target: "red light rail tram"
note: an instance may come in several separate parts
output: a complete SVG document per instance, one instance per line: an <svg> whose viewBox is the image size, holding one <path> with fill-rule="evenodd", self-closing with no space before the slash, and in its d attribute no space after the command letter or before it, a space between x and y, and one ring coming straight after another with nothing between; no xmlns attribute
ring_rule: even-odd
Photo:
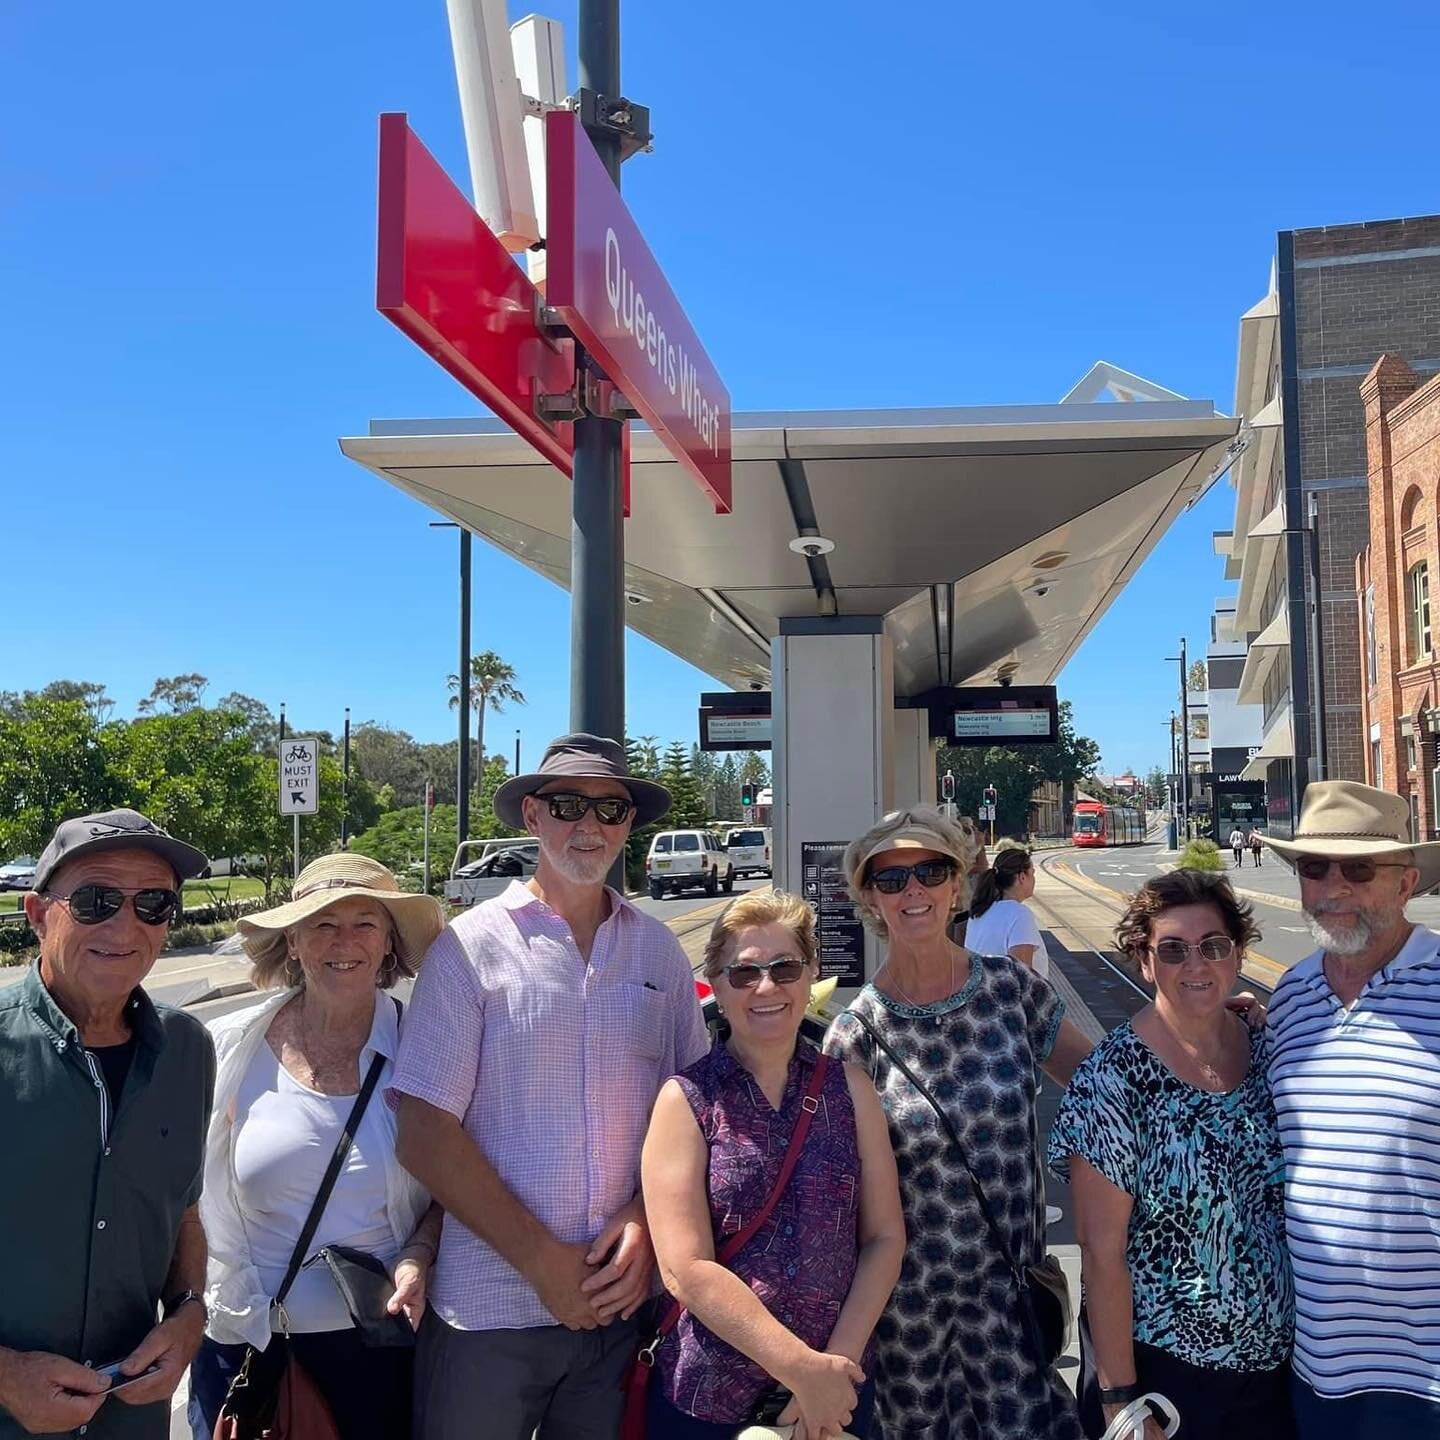
<svg viewBox="0 0 1440 1440"><path fill-rule="evenodd" d="M1086 848L1142 843L1145 836L1145 818L1139 810L1107 805L1092 801L1080 801L1073 806L1072 841L1075 846Z"/></svg>

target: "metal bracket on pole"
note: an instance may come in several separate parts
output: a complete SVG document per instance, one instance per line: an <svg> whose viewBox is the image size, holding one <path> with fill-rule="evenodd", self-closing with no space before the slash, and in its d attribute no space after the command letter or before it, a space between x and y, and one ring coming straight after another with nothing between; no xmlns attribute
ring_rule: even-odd
<svg viewBox="0 0 1440 1440"><path fill-rule="evenodd" d="M621 162L640 152L651 153L654 148L648 107L633 103L623 97L617 98L606 96L583 86L571 100L571 108L577 111L586 132L609 131L619 136Z"/></svg>
<svg viewBox="0 0 1440 1440"><path fill-rule="evenodd" d="M578 420L588 415L621 422L638 418L639 413L613 383L589 367L582 367L577 373L575 385L568 391L557 393L538 393L535 397L536 415L550 422Z"/></svg>

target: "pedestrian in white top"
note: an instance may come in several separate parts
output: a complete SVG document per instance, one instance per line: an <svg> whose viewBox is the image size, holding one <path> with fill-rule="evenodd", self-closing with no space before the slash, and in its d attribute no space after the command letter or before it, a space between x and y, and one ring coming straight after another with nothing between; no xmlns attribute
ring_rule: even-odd
<svg viewBox="0 0 1440 1440"><path fill-rule="evenodd" d="M673 933L604 884L632 829L663 817L671 801L665 787L627 774L623 748L614 740L576 733L551 743L537 773L508 780L494 798L498 818L539 838L540 860L534 877L458 917L433 945L418 983L390 1097L400 1111L400 1157L447 1209L417 1356L417 1435L428 1440L593 1440L614 1440L622 1417L621 1383L639 1344L637 1312L653 1292L655 1261L639 1185L640 1150L659 1088L710 1049L689 963Z"/></svg>
<svg viewBox="0 0 1440 1440"><path fill-rule="evenodd" d="M430 896L403 893L389 869L362 855L323 856L300 872L291 902L239 921L258 989L279 989L251 1007L212 1023L218 1068L199 1213L209 1241L206 1335L191 1367L189 1420L195 1440L207 1440L250 1347L264 1354L266 1372L291 1354L323 1395L344 1440L403 1440L410 1432L412 1350L396 1347L366 1348L325 1262L305 1265L278 1306L275 1302L321 1182L372 1066L379 1062L377 1086L388 1082L401 1041L400 1007L386 991L413 973L444 922L440 905ZM418 1325L441 1222L428 1194L397 1161L395 1119L376 1093L366 1107L308 1249L307 1262L328 1245L346 1245L379 1259L392 1276L388 1310Z"/></svg>
<svg viewBox="0 0 1440 1440"><path fill-rule="evenodd" d="M1237 825L1232 830L1229 835L1228 841L1234 857L1234 868L1238 869L1242 867L1246 842L1246 835Z"/></svg>
<svg viewBox="0 0 1440 1440"><path fill-rule="evenodd" d="M1440 1435L1440 935L1405 918L1409 898L1440 884L1440 842L1411 843L1407 800L1351 781L1327 781L1307 786L1294 840L1265 840L1297 872L1304 916L1321 949L1289 970L1275 991L1269 1017L1273 1037L1270 1076L1287 1166L1285 1213L1297 1303L1294 1367L1295 1412L1300 1440L1371 1440Z"/></svg>
<svg viewBox="0 0 1440 1440"><path fill-rule="evenodd" d="M966 947L973 953L985 955L1006 955L1032 968L1041 978L1048 978L1051 964L1036 920L1024 902L1034 895L1036 877L1030 852L1021 846L1008 844L997 849L992 865L975 880L965 940Z"/></svg>

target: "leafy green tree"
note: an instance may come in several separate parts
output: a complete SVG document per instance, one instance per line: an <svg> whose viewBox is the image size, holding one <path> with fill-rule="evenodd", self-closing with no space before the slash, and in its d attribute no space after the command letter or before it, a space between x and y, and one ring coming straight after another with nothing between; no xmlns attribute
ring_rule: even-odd
<svg viewBox="0 0 1440 1440"><path fill-rule="evenodd" d="M103 684L91 682L66 680L57 680L49 683L39 693L40 698L50 700L76 700L85 705L98 725L103 725L110 719L116 704L109 696Z"/></svg>
<svg viewBox="0 0 1440 1440"><path fill-rule="evenodd" d="M352 728L351 738L352 767L378 789L389 786L396 805L405 808L423 801L427 767L424 749L407 732L371 720ZM450 784L453 799L453 766Z"/></svg>
<svg viewBox="0 0 1440 1440"><path fill-rule="evenodd" d="M458 739L445 742L419 744L418 748L421 761L433 786L436 804L457 804L458 764Z"/></svg>
<svg viewBox="0 0 1440 1440"><path fill-rule="evenodd" d="M32 694L19 697L0 714L0 853L38 855L62 819L127 804L129 797L125 776L116 769L105 732L82 700L51 700Z"/></svg>
<svg viewBox="0 0 1440 1440"><path fill-rule="evenodd" d="M231 692L216 702L214 709L239 716L252 746L256 751L273 751L278 744L279 727L277 718L264 702L240 692Z"/></svg>
<svg viewBox="0 0 1440 1440"><path fill-rule="evenodd" d="M659 779L671 791L672 802L665 828L704 828L709 822L708 806L694 775L689 752L683 741L674 741L667 747L662 760Z"/></svg>
<svg viewBox="0 0 1440 1440"><path fill-rule="evenodd" d="M760 752L748 751L741 753L740 779L742 783L752 783L759 787L769 786L771 782L771 774L769 766Z"/></svg>
<svg viewBox="0 0 1440 1440"><path fill-rule="evenodd" d="M741 815L740 767L735 752L726 752L716 769L715 778L715 814L718 819L727 820L739 819Z"/></svg>
<svg viewBox="0 0 1440 1440"><path fill-rule="evenodd" d="M1197 659L1190 664L1188 674L1188 689L1192 692L1208 692L1208 669L1205 661Z"/></svg>
<svg viewBox="0 0 1440 1440"><path fill-rule="evenodd" d="M143 715L158 713L176 713L201 706L204 692L209 683L206 677L195 672L171 677L159 677L155 682L149 696L139 702L138 711Z"/></svg>
<svg viewBox="0 0 1440 1440"><path fill-rule="evenodd" d="M278 883L289 878L293 861L293 817L278 813L278 762L274 755L261 756L245 795L237 797L237 805L248 821L238 853L253 858L255 873L264 881L267 901ZM319 789L317 814L300 816L301 866L335 848L341 821L343 768L333 755L322 754L318 756Z"/></svg>
<svg viewBox="0 0 1440 1440"><path fill-rule="evenodd" d="M526 698L515 685L516 671L495 652L488 650L470 657L470 704L476 715L476 731L475 754L483 757L485 753L485 722L487 710L499 713L507 703L526 704ZM452 692L450 707L458 710L460 681L458 674L451 674L447 683Z"/></svg>
<svg viewBox="0 0 1440 1440"><path fill-rule="evenodd" d="M407 888L420 889L424 851L424 809L416 805L393 810L381 815L372 826L354 837L350 845L351 850L377 860L392 870ZM457 821L456 806L437 804L431 815L430 832L431 890L439 894L448 875L454 848L453 842Z"/></svg>

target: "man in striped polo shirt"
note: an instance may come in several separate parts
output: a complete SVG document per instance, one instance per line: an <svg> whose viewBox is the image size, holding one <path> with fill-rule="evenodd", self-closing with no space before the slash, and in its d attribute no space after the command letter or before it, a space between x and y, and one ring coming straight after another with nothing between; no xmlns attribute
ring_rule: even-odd
<svg viewBox="0 0 1440 1440"><path fill-rule="evenodd" d="M1440 935L1404 916L1409 898L1440 884L1440 843L1410 843L1408 805L1402 797L1346 780L1310 784L1293 841L1265 840L1297 873L1305 918L1321 949L1290 969L1274 993L1269 1022L1274 1037L1270 1075L1287 1162L1286 1220L1296 1291L1294 1394L1299 1440L1357 1440L1440 1437Z"/></svg>

